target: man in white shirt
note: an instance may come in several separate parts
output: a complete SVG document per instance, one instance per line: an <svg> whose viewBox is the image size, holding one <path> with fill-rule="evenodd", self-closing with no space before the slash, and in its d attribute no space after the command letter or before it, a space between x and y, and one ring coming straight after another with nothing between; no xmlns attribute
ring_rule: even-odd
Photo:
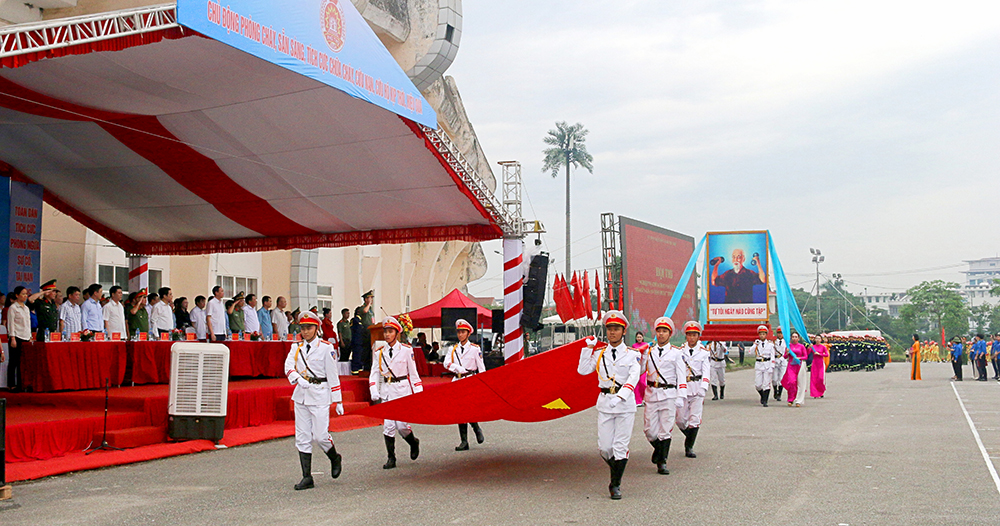
<svg viewBox="0 0 1000 526"><path fill-rule="evenodd" d="M69 341L71 333L79 333L82 329L82 317L80 305L82 301L82 294L79 287L72 286L67 289L67 297L60 307L59 312L59 327L64 340Z"/></svg>
<svg viewBox="0 0 1000 526"><path fill-rule="evenodd" d="M273 328L273 334L277 335L281 340L285 340L288 334L289 326L286 314L284 310L287 304L286 298L279 296L276 301L276 308L271 313L271 317Z"/></svg>
<svg viewBox="0 0 1000 526"><path fill-rule="evenodd" d="M147 314L151 319L152 315L152 311L156 304L159 303L159 295L155 292L150 292L147 296L147 303L145 307L147 311Z"/></svg>
<svg viewBox="0 0 1000 526"><path fill-rule="evenodd" d="M159 290L159 301L154 306L149 320L150 324L150 331L156 334L168 333L175 328L172 306L173 298L171 288L164 287Z"/></svg>
<svg viewBox="0 0 1000 526"><path fill-rule="evenodd" d="M246 295L245 304L242 308L244 313L244 332L252 334L255 333L260 333L260 322L256 311L257 299L255 294Z"/></svg>
<svg viewBox="0 0 1000 526"><path fill-rule="evenodd" d="M208 300L206 310L207 336L210 341L225 341L227 336L226 331L226 324L227 314L223 298L225 290L220 286L216 286L212 288L213 297Z"/></svg>
<svg viewBox="0 0 1000 526"><path fill-rule="evenodd" d="M200 341L205 341L207 337L207 325L206 298L200 295L195 298L195 303L196 307L190 312L191 321L196 333L196 338Z"/></svg>
<svg viewBox="0 0 1000 526"><path fill-rule="evenodd" d="M124 307L121 302L123 293L120 286L115 285L110 290L110 300L103 306L103 316L105 331L110 338L115 333L119 334L119 338L124 338L126 334Z"/></svg>

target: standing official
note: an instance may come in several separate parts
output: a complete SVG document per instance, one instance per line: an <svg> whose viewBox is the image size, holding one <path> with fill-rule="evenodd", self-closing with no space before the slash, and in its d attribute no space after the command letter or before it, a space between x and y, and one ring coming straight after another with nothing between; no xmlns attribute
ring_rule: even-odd
<svg viewBox="0 0 1000 526"><path fill-rule="evenodd" d="M952 380L957 381L963 381L962 361L963 349L961 342L957 336L952 341L952 345L950 354L951 362L953 366L954 375Z"/></svg>
<svg viewBox="0 0 1000 526"><path fill-rule="evenodd" d="M781 383L788 366L788 360L785 356L786 352L786 344L783 338L781 328L777 327L774 332L774 338L773 342L774 350L773 367L771 379L771 384L774 390L774 400L780 401L784 388Z"/></svg>
<svg viewBox="0 0 1000 526"><path fill-rule="evenodd" d="M724 399L726 365L728 354L728 350L725 345L718 341L712 341L707 345L710 361L710 382L713 395L712 400L717 400Z"/></svg>
<svg viewBox="0 0 1000 526"><path fill-rule="evenodd" d="M671 443L671 431L675 421L677 408L683 406L687 391L686 376L686 365L678 349L670 345L669 341L674 331L674 324L671 318L661 317L654 322L656 343L650 346L642 358L641 369L646 374L644 419L644 431L647 439L653 447L652 461L657 467L657 473L664 475L670 474L665 465Z"/></svg>
<svg viewBox="0 0 1000 526"><path fill-rule="evenodd" d="M341 472L342 457L337 452L329 431L329 415L331 403L336 403L336 413L343 416L342 393L332 344L318 338L319 318L307 311L299 318L302 340L292 344L284 368L287 378L295 387L292 395L295 417L295 437L303 478L293 489L300 490L315 487L311 474L312 442L318 443L331 462L331 478L338 478Z"/></svg>
<svg viewBox="0 0 1000 526"><path fill-rule="evenodd" d="M601 456L610 467L610 479L609 490L611 499L617 500L623 498L620 489L621 481L628 459L629 445L633 427L636 409L634 390L640 374L640 353L624 345L624 337L628 322L622 311L612 310L606 313L603 320L609 344L600 350L596 349L597 339L592 336L587 338L586 347L582 349L578 370L579 375L587 375L596 370L600 392L596 405L598 413L598 445Z"/></svg>
<svg viewBox="0 0 1000 526"><path fill-rule="evenodd" d="M758 338L754 343L752 350L755 356L755 387L760 396L760 402L763 407L768 407L768 401L770 394L770 389L773 383L774 363L773 361L776 356L775 344L767 339L768 329L766 325L760 325L757 330L758 334Z"/></svg>
<svg viewBox="0 0 1000 526"><path fill-rule="evenodd" d="M703 404L710 378L709 352L698 342L703 328L697 321L689 321L684 326L686 342L680 349L680 353L685 363L687 375L686 380L687 390L683 405L678 409L676 418L678 426L685 436L685 456L689 458L697 458L693 449L701 423L703 410Z"/></svg>
<svg viewBox="0 0 1000 526"><path fill-rule="evenodd" d="M486 371L480 346L468 340L473 330L473 326L463 318L456 321L456 331L459 341L445 357L443 364L445 368L456 374L454 381ZM458 451L469 450L468 437L468 424L462 423L458 425L460 436L460 444L454 449ZM478 423L471 423L478 444L482 444L485 439L484 435Z"/></svg>
<svg viewBox="0 0 1000 526"><path fill-rule="evenodd" d="M402 343L397 339L403 327L394 317L387 317L383 322L384 342L379 341L373 357L377 362L372 365L369 384L372 401L376 403L397 399L423 390L414 360L412 347ZM409 445L411 461L419 457L419 440L415 437L409 424L405 422L392 420L384 420L383 433L388 459L382 469L391 469L396 467L395 438L397 431Z"/></svg>

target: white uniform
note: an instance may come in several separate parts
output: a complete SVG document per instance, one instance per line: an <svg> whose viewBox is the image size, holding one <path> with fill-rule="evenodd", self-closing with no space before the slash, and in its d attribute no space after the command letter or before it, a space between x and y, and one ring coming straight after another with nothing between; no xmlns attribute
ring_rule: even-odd
<svg viewBox="0 0 1000 526"><path fill-rule="evenodd" d="M787 368L788 359L784 357L786 350L786 344L784 340L776 338L773 344L775 348L775 354L773 371L771 383L775 390L781 385L781 382Z"/></svg>
<svg viewBox="0 0 1000 526"><path fill-rule="evenodd" d="M726 357L728 354L728 349L720 342L715 341L709 343L708 348L710 360L710 384L714 386L725 386Z"/></svg>
<svg viewBox="0 0 1000 526"><path fill-rule="evenodd" d="M671 439L671 430L675 422L677 406L682 405L687 393L686 372L686 365L678 349L668 344L664 348L654 343L643 356L641 368L646 374L646 382L644 394L644 431L648 441Z"/></svg>
<svg viewBox="0 0 1000 526"><path fill-rule="evenodd" d="M757 391L769 390L772 384L773 378L774 359L776 355L776 351L774 345L771 341L756 339L751 349L755 357L755 386Z"/></svg>
<svg viewBox="0 0 1000 526"><path fill-rule="evenodd" d="M296 448L303 453L312 453L312 441L317 442L325 453L333 447L333 440L329 433L330 406L334 403L341 403L342 395L333 346L328 342L317 338L307 342L297 342L292 344L284 366L285 373L291 383L295 385L292 397L295 413L295 428ZM317 383L309 383L308 378L325 379Z"/></svg>
<svg viewBox="0 0 1000 526"><path fill-rule="evenodd" d="M485 371L485 367L480 346L474 343L468 341L464 344L456 344L445 356L443 362L444 367L456 375L453 381Z"/></svg>
<svg viewBox="0 0 1000 526"><path fill-rule="evenodd" d="M698 428L701 424L704 400L710 381L709 353L700 342L692 349L686 342L679 350L686 367L687 390L683 405L677 409L676 421L679 428L683 430L690 428Z"/></svg>
<svg viewBox="0 0 1000 526"><path fill-rule="evenodd" d="M419 377L414 360L412 347L398 341L391 347L385 342L376 342L376 348L373 354L373 362L369 382L370 392L372 400L391 401L415 393L423 392L422 383ZM410 434L411 428L406 422L390 420L385 420L383 434L388 437L395 437L397 431L404 436Z"/></svg>
<svg viewBox="0 0 1000 526"><path fill-rule="evenodd" d="M596 370L599 382L598 386L602 391L597 398L598 422L598 447L603 458L607 460L623 460L628 458L629 444L633 428L636 409L634 390L640 374L641 355L635 350L628 348L623 342L616 347L608 346L600 350L586 347L582 350L577 373L587 375ZM618 398L617 402L613 402L612 398Z"/></svg>

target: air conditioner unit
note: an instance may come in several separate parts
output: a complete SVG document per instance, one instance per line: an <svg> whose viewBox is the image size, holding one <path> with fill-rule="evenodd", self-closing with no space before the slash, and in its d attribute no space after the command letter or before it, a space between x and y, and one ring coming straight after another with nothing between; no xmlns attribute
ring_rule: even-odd
<svg viewBox="0 0 1000 526"><path fill-rule="evenodd" d="M168 436L172 439L207 439L218 443L223 437L228 397L229 348L222 344L177 342L171 346L171 367L168 408Z"/></svg>

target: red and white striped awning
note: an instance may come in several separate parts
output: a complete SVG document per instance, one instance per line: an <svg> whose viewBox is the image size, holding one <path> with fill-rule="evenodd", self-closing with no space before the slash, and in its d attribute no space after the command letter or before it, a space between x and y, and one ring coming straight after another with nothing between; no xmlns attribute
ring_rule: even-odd
<svg viewBox="0 0 1000 526"><path fill-rule="evenodd" d="M27 42L39 28L25 28L19 40L0 39L0 110L0 171L44 186L46 201L132 254L190 254L459 239L473 241L500 238L506 220L498 202L443 134L339 91L172 24L157 29L13 53L10 42ZM3 37L18 36L6 27Z"/></svg>

